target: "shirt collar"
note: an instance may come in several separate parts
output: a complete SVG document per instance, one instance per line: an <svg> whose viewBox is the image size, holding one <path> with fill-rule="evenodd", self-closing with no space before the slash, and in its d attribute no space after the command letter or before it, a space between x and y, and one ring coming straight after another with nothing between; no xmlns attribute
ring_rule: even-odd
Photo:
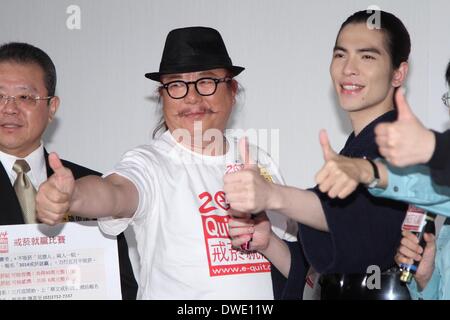
<svg viewBox="0 0 450 320"><path fill-rule="evenodd" d="M24 159L29 165L31 170L28 175L32 182L35 187L38 187L46 178L46 164L44 154L44 149L42 141L40 146L30 154L24 158L19 158L13 155L5 153L0 150L0 160L10 179L12 184L13 184L17 176L13 169L14 164L17 159Z"/></svg>
<svg viewBox="0 0 450 320"><path fill-rule="evenodd" d="M354 132L349 136L343 149L341 150L340 154L349 157L359 157L366 156L370 158L375 158L379 157L379 154L365 154L369 150L368 146L374 143L375 139L375 128L379 123L388 122L392 122L396 121L397 117L397 110L392 110L385 113L374 120L370 123L356 136Z"/></svg>

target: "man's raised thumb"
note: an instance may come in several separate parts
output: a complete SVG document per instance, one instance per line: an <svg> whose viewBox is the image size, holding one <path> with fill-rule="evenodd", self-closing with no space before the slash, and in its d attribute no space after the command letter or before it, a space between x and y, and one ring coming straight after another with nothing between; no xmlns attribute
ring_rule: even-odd
<svg viewBox="0 0 450 320"><path fill-rule="evenodd" d="M256 164L252 157L251 157L248 139L245 135L244 138L243 136L239 141L239 150L242 162L246 168L252 168Z"/></svg>
<svg viewBox="0 0 450 320"><path fill-rule="evenodd" d="M404 94L404 90L403 88L399 88L396 93L395 96L396 105L398 113L398 119L399 121L403 120L407 120L414 119L416 118L411 109L408 103Z"/></svg>
<svg viewBox="0 0 450 320"><path fill-rule="evenodd" d="M51 168L57 176L65 173L65 168L62 163L57 153L50 153L48 158L49 164Z"/></svg>
<svg viewBox="0 0 450 320"><path fill-rule="evenodd" d="M326 130L322 129L319 134L319 139L323 153L324 160L327 161L331 159L336 156L336 152L331 148L329 141L328 135Z"/></svg>

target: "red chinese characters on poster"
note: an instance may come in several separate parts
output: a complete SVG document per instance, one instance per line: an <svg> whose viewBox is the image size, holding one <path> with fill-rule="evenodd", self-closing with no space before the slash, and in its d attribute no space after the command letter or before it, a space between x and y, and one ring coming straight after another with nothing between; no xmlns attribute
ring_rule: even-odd
<svg viewBox="0 0 450 320"><path fill-rule="evenodd" d="M248 273L270 272L270 264L263 255L254 251L248 252L232 248L231 241L229 235L228 222L229 218L228 213L229 208L223 191L217 191L214 195L206 191L198 196L202 204L199 209L202 220L206 251L209 266L210 276L225 276Z"/></svg>

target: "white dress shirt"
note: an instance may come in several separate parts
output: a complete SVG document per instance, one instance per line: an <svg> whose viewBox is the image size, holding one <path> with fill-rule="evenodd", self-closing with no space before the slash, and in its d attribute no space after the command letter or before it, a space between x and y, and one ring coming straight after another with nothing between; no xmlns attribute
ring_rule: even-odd
<svg viewBox="0 0 450 320"><path fill-rule="evenodd" d="M47 173L45 160L44 153L44 148L42 142L41 145L35 150L26 157L24 158L19 158L15 156L0 151L0 160L7 173L12 185L13 185L17 177L16 173L13 169L14 164L17 159L24 159L29 164L30 168L30 172L27 173L27 175L31 181L36 190L37 190L40 185L47 180Z"/></svg>

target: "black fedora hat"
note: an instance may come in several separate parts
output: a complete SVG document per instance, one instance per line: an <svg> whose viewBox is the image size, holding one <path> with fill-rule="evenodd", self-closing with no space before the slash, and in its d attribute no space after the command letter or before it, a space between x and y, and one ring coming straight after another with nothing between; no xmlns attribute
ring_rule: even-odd
<svg viewBox="0 0 450 320"><path fill-rule="evenodd" d="M160 65L159 72L146 73L145 76L151 80L160 81L161 75L168 74L194 72L208 70L218 68L224 68L229 70L235 76L242 72L245 68L237 66L233 66L220 33L215 29L207 27L189 27L171 30L167 36Z"/></svg>

